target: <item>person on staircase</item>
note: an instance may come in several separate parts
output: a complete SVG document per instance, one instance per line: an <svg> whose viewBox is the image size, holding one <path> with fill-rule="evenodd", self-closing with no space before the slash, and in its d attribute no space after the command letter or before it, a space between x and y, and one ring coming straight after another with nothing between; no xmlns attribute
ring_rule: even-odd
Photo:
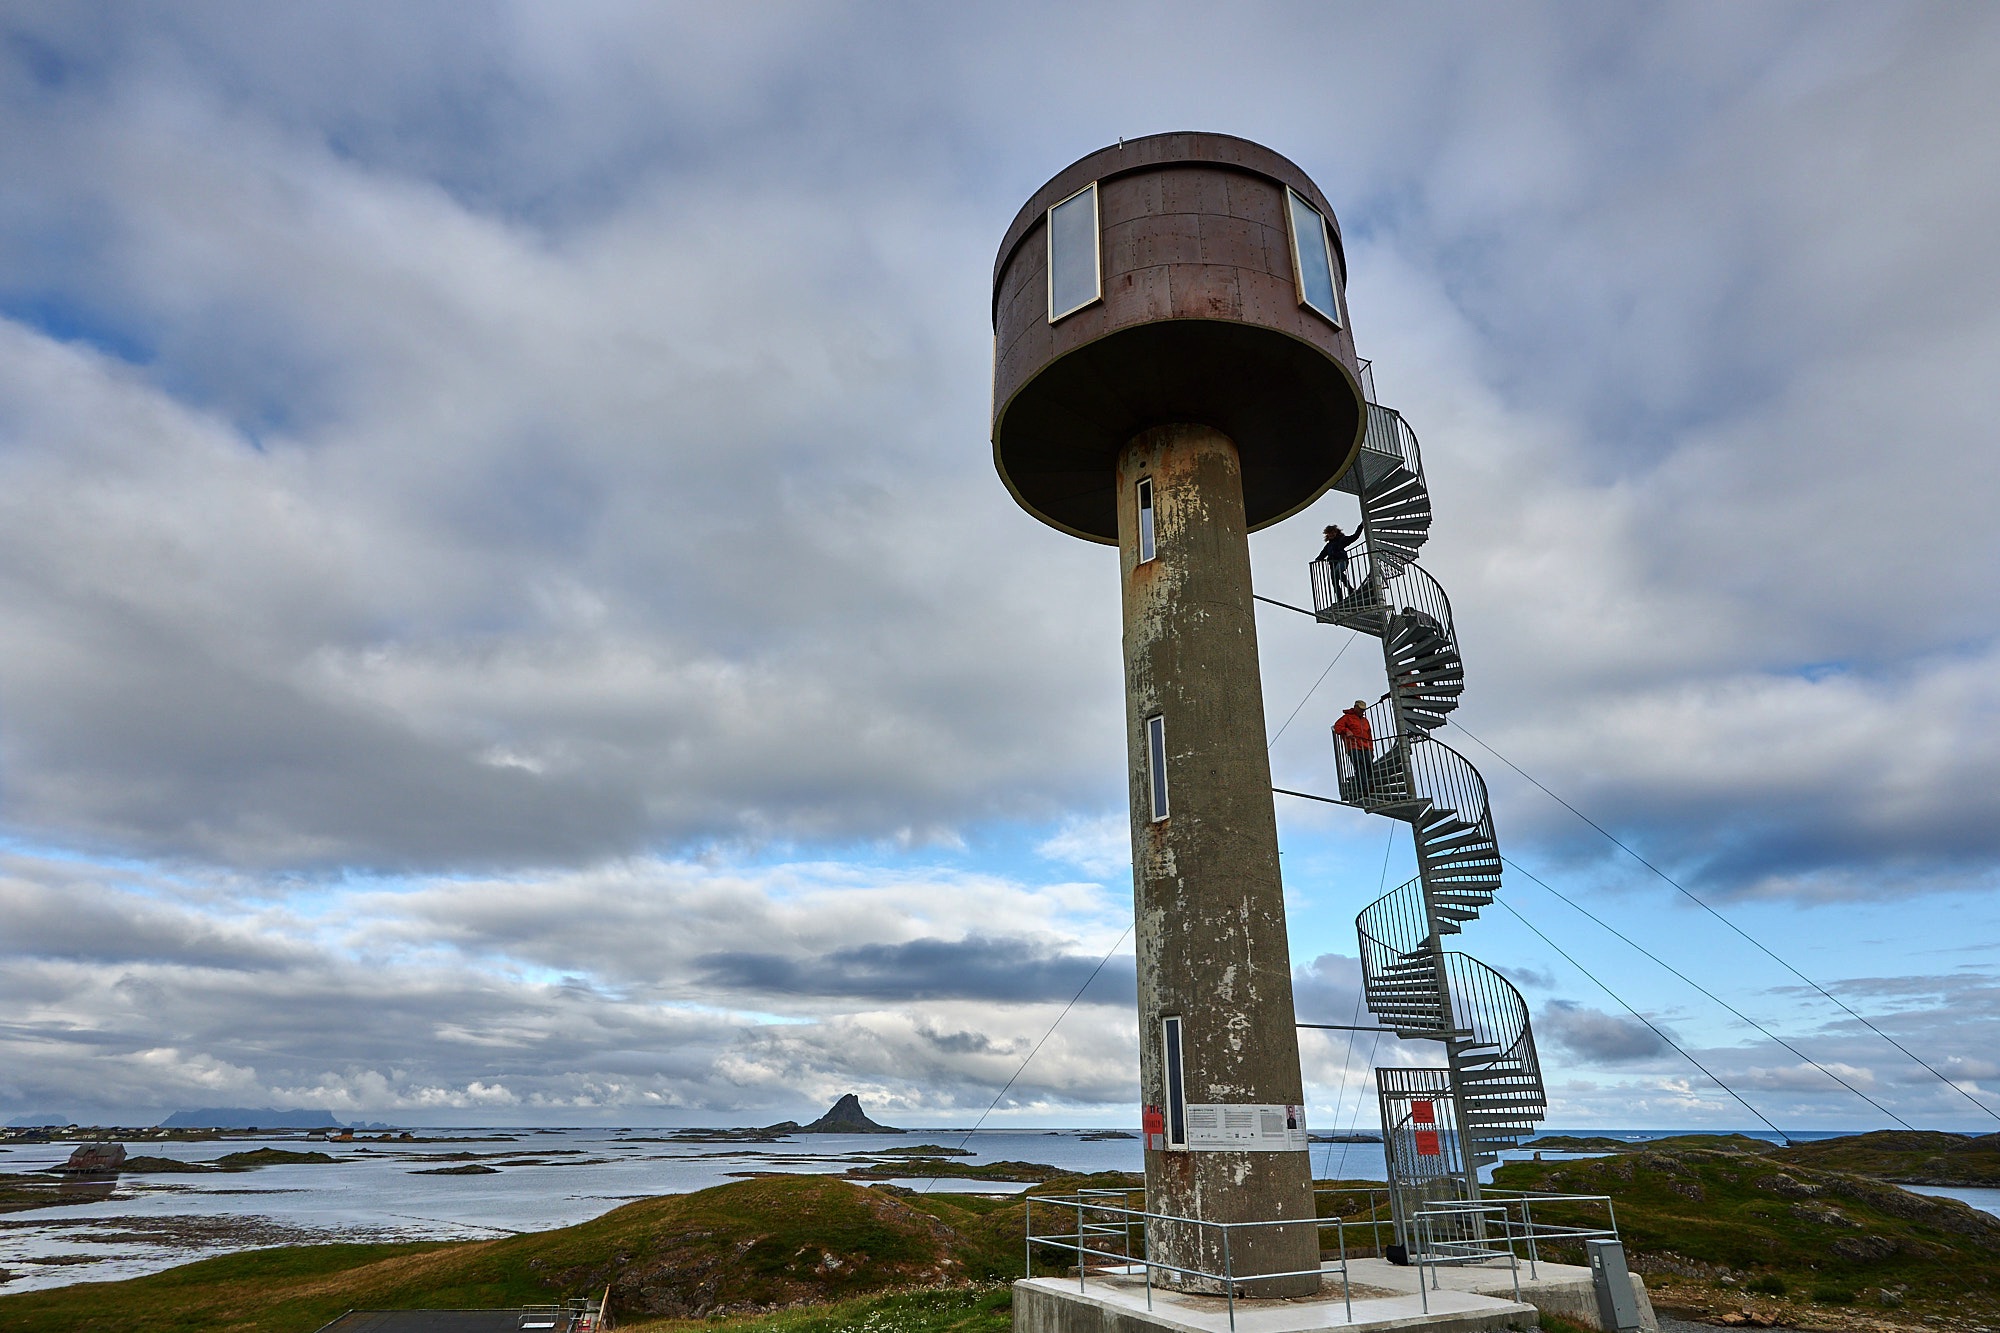
<svg viewBox="0 0 2000 1333"><path fill-rule="evenodd" d="M1316 561L1331 563L1335 579L1336 596L1343 596L1347 590L1348 547L1362 536L1365 523L1365 518L1357 526L1356 533L1348 535L1337 525L1329 525L1323 530L1326 542Z"/></svg>
<svg viewBox="0 0 2000 1333"><path fill-rule="evenodd" d="M1341 742L1354 772L1358 795L1366 796L1373 786L1373 736L1364 701L1356 700L1353 706L1343 711L1333 727L1333 733Z"/></svg>

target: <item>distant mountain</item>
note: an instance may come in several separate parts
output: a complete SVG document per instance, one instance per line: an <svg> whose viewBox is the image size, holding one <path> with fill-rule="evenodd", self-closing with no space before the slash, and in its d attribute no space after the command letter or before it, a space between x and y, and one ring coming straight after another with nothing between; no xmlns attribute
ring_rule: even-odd
<svg viewBox="0 0 2000 1333"><path fill-rule="evenodd" d="M901 1134L906 1131L877 1124L866 1116L856 1095L851 1093L844 1095L819 1119L796 1130L802 1133L831 1133L846 1134L869 1133Z"/></svg>
<svg viewBox="0 0 2000 1333"><path fill-rule="evenodd" d="M50 1113L38 1113L16 1117L5 1122L8 1128L41 1128L45 1127L60 1128L76 1122L73 1117Z"/></svg>
<svg viewBox="0 0 2000 1333"><path fill-rule="evenodd" d="M219 1129L262 1128L311 1128L346 1127L330 1111L317 1109L287 1109L226 1107L177 1111L159 1123L161 1128L215 1128Z"/></svg>

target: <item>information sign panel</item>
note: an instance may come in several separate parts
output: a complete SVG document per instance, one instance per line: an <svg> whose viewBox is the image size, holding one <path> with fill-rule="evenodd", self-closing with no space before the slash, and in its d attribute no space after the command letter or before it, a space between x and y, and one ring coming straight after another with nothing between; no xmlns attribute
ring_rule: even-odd
<svg viewBox="0 0 2000 1333"><path fill-rule="evenodd" d="M1187 1113L1188 1149L1196 1151L1305 1151L1309 1149L1303 1106L1250 1104L1188 1104Z"/></svg>

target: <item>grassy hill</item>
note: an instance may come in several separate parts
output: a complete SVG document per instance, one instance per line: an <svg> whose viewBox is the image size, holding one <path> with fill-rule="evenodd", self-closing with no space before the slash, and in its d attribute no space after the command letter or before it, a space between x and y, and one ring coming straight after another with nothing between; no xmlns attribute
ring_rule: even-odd
<svg viewBox="0 0 2000 1333"><path fill-rule="evenodd" d="M0 1296L0 1327L12 1333L175 1333L195 1329L245 1333L307 1333L350 1308L485 1308L543 1302L611 1290L613 1308L625 1323L651 1318L705 1319L795 1305L872 1298L892 1289L960 1287L937 1311L940 1329L997 1318L984 1286L1020 1272L1022 1207L1019 1201L885 1192L829 1176L794 1176L741 1181L695 1193L635 1202L576 1226L488 1242L290 1247L230 1255L127 1281Z"/></svg>
<svg viewBox="0 0 2000 1333"><path fill-rule="evenodd" d="M1020 1273L1023 1206L1019 1200L870 1189L839 1177L794 1175L746 1180L695 1193L635 1202L577 1226L494 1241L280 1248L221 1257L138 1279L0 1297L0 1328L19 1333L307 1333L349 1308L508 1307L601 1293L608 1285L622 1326L791 1333L840 1333L866 1327L914 1333L1006 1333L1007 1281ZM1632 1261L1665 1308L1712 1314L1741 1310L1795 1327L1897 1327L1949 1330L2000 1326L2000 1218L1849 1172L1791 1161L1761 1141L1689 1136L1595 1159L1505 1165L1501 1186L1612 1196ZM1595 1225L1603 1216L1544 1204L1536 1219ZM1078 1184L1130 1184L1125 1177L1068 1178L1036 1187L1036 1192L1070 1193ZM1543 1249L1544 1258L1581 1258Z"/></svg>
<svg viewBox="0 0 2000 1333"><path fill-rule="evenodd" d="M1798 1150L1736 1151L1695 1135L1674 1143L1587 1160L1509 1163L1497 1172L1496 1183L1509 1187L1612 1196L1628 1253L1662 1305L1709 1312L1750 1308L1783 1322L1826 1325L1843 1307L1863 1307L1901 1322L1973 1327L2000 1323L2000 1219L1952 1200L1925 1197L1858 1174L1801 1164L1787 1155ZM1595 1226L1603 1214L1538 1204L1535 1219Z"/></svg>
<svg viewBox="0 0 2000 1333"><path fill-rule="evenodd" d="M1901 1183L1951 1186L2000 1187L2000 1134L1976 1136L1936 1131L1878 1131L1782 1146L1740 1134L1714 1135L1691 1134L1646 1141L1631 1141L1600 1137L1544 1136L1524 1145L1531 1149L1570 1152L1628 1153L1653 1150L1720 1149L1765 1155L1775 1161L1856 1174Z"/></svg>
<svg viewBox="0 0 2000 1333"><path fill-rule="evenodd" d="M1925 1131L1880 1131L1772 1149L1768 1155L1775 1160L1823 1169L1845 1171L1891 1181L1950 1186L2000 1187L2000 1134L1977 1136Z"/></svg>

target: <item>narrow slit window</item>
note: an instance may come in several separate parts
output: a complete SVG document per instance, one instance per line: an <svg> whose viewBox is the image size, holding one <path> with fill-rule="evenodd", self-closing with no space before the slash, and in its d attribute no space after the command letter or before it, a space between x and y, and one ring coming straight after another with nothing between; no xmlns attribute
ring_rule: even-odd
<svg viewBox="0 0 2000 1333"><path fill-rule="evenodd" d="M1300 302L1325 317L1337 327L1343 325L1336 286L1330 238L1325 220L1315 208L1295 192L1288 191L1295 272Z"/></svg>
<svg viewBox="0 0 2000 1333"><path fill-rule="evenodd" d="M1156 536L1153 485L1150 477L1137 482L1138 534L1138 562L1143 563L1153 560L1156 555Z"/></svg>
<svg viewBox="0 0 2000 1333"><path fill-rule="evenodd" d="M1047 217L1047 270L1049 323L1053 323L1101 299L1101 275L1097 188L1095 182L1049 209Z"/></svg>
<svg viewBox="0 0 2000 1333"><path fill-rule="evenodd" d="M1163 1062L1166 1091L1166 1146L1170 1149L1185 1148L1187 1143L1186 1110L1182 1050L1182 1020L1178 1015L1162 1019Z"/></svg>
<svg viewBox="0 0 2000 1333"><path fill-rule="evenodd" d="M1152 820L1158 822L1168 818L1168 792L1166 768L1166 750L1164 736L1164 720L1162 715L1154 715L1146 720L1148 765Z"/></svg>

